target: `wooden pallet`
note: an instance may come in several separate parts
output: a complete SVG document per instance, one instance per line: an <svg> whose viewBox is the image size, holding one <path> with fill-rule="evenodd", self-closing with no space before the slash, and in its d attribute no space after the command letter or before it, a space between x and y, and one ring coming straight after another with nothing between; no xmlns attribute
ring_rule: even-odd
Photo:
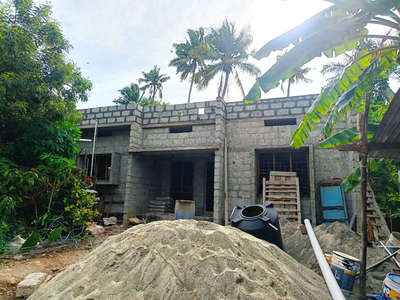
<svg viewBox="0 0 400 300"><path fill-rule="evenodd" d="M174 208L173 199L169 197L158 197L154 200L149 201L148 210L147 214L160 215L164 215L172 213L174 213Z"/></svg>
<svg viewBox="0 0 400 300"><path fill-rule="evenodd" d="M263 179L263 203L268 202L272 203L280 218L285 218L293 220L297 220L300 225L301 223L301 212L300 199L299 180L295 172L291 172L271 171L269 180Z"/></svg>

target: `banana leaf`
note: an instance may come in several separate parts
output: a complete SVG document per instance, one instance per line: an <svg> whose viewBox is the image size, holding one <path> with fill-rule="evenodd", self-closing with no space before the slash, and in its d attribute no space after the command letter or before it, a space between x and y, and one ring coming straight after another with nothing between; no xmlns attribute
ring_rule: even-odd
<svg viewBox="0 0 400 300"><path fill-rule="evenodd" d="M354 171L343 180L341 184L341 187L345 193L349 193L350 192L359 185L360 181L361 174L360 172L360 168L358 168Z"/></svg>
<svg viewBox="0 0 400 300"><path fill-rule="evenodd" d="M331 148L335 147L339 145L346 144L359 140L359 133L356 127L352 127L344 130L326 139L320 143L319 144L319 148L323 149L326 148ZM368 127L368 140L372 139L375 134L379 124L369 124Z"/></svg>

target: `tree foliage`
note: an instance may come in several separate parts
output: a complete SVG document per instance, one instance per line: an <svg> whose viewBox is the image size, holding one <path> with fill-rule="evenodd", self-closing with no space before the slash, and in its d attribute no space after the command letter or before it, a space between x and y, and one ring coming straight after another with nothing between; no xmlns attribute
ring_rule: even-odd
<svg viewBox="0 0 400 300"><path fill-rule="evenodd" d="M161 101L162 97L163 84L171 78L165 74L160 74L160 68L155 65L149 72L142 72L143 77L138 80L139 83L144 83L144 85L140 88L145 91L149 90L149 97L152 103L154 103L157 92Z"/></svg>
<svg viewBox="0 0 400 300"><path fill-rule="evenodd" d="M175 49L175 53L176 57L170 61L169 66L172 66L176 68L176 73L180 75L181 82L187 79L189 75L191 76L190 81L190 86L188 96L188 102L190 102L192 88L194 83L198 84L200 83L199 76L204 70L206 57L203 52L202 49L206 43L205 31L203 27L196 30L188 29L187 34L188 37L184 43L176 43L172 45Z"/></svg>
<svg viewBox="0 0 400 300"><path fill-rule="evenodd" d="M82 181L76 168L74 160L79 149L77 143L81 133L75 124L80 117L75 108L77 101L87 101L87 94L91 87L91 83L81 75L80 70L71 62L66 57L71 46L63 36L61 29L55 20L51 19L51 7L47 4L36 6L32 0L15 0L0 3L0 205L2 213L0 217L0 249L4 244L6 239L11 238L17 232L27 233L31 230L48 230L50 221L62 217L61 225L66 228L85 225L76 219L68 221L69 215L65 214L63 200L68 199L77 203L85 203L85 209L91 209L94 203L94 198L83 191L90 185Z"/></svg>

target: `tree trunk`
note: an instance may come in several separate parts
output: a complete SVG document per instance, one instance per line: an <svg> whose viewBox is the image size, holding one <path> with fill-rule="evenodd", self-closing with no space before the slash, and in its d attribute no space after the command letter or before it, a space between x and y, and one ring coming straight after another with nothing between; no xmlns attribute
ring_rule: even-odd
<svg viewBox="0 0 400 300"><path fill-rule="evenodd" d="M194 69L192 73L192 77L190 86L189 90L188 99L188 103L190 103L191 94L194 81L196 69L197 68L197 64L196 66L195 64Z"/></svg>
<svg viewBox="0 0 400 300"><path fill-rule="evenodd" d="M218 89L218 92L217 99L220 99L221 98L221 94L223 81L223 73L221 73L220 81Z"/></svg>
<svg viewBox="0 0 400 300"><path fill-rule="evenodd" d="M287 92L287 97L290 97L290 91L291 81L289 77L288 81Z"/></svg>
<svg viewBox="0 0 400 300"><path fill-rule="evenodd" d="M223 101L227 90L228 85L229 75L231 73L225 73L225 79L224 86L222 94L222 99Z"/></svg>
<svg viewBox="0 0 400 300"><path fill-rule="evenodd" d="M151 102L154 107L154 103L156 91L156 88L157 87L153 86L151 98Z"/></svg>
<svg viewBox="0 0 400 300"><path fill-rule="evenodd" d="M360 299L366 299L366 275L367 253L368 234L367 229L367 170L368 148L368 141L367 137L368 133L368 120L370 101L370 94L367 94L365 103L364 112L361 116L360 126L359 130L361 143L359 157L360 155L360 176L361 174L360 185L361 192L360 199L360 214L361 236L362 237L361 242L360 261L361 259L360 272Z"/></svg>

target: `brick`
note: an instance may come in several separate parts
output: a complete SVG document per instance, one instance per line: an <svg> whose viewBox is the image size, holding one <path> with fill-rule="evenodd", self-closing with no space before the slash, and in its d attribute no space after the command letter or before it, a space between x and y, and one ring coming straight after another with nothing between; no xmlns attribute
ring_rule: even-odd
<svg viewBox="0 0 400 300"><path fill-rule="evenodd" d="M128 111L122 111L121 115L122 113L122 116L129 116L131 112L132 111L126 110Z"/></svg>
<svg viewBox="0 0 400 300"><path fill-rule="evenodd" d="M197 102L196 105L197 108L204 108L205 107L205 103L203 102Z"/></svg>
<svg viewBox="0 0 400 300"><path fill-rule="evenodd" d="M156 112L162 112L164 110L164 106L156 106L155 109Z"/></svg>
<svg viewBox="0 0 400 300"><path fill-rule="evenodd" d="M236 119L238 116L238 114L236 113L228 113L227 116L228 119Z"/></svg>
<svg viewBox="0 0 400 300"><path fill-rule="evenodd" d="M295 107L295 102L285 102L283 106L285 108L290 108Z"/></svg>
<svg viewBox="0 0 400 300"><path fill-rule="evenodd" d="M261 111L255 111L251 112L251 117L262 117L263 115Z"/></svg>
<svg viewBox="0 0 400 300"><path fill-rule="evenodd" d="M122 123L125 122L125 117L118 117L117 120L118 123Z"/></svg>
<svg viewBox="0 0 400 300"><path fill-rule="evenodd" d="M104 117L111 117L112 115L112 113L110 112L106 112L105 114L104 112Z"/></svg>
<svg viewBox="0 0 400 300"><path fill-rule="evenodd" d="M168 117L164 117L160 119L160 123L168 123L169 122L169 118Z"/></svg>
<svg viewBox="0 0 400 300"><path fill-rule="evenodd" d="M179 104L175 105L175 110L182 110L186 108L185 104Z"/></svg>
<svg viewBox="0 0 400 300"><path fill-rule="evenodd" d="M279 103L272 103L271 106L272 109L281 108L282 107L282 103L278 102Z"/></svg>
<svg viewBox="0 0 400 300"><path fill-rule="evenodd" d="M246 105L245 108L246 111L253 110L257 109L256 108L256 105Z"/></svg>
<svg viewBox="0 0 400 300"><path fill-rule="evenodd" d="M127 116L126 119L127 122L135 122L136 120L136 116Z"/></svg>
<svg viewBox="0 0 400 300"><path fill-rule="evenodd" d="M174 116L170 118L170 122L178 122L179 121L179 117L175 116Z"/></svg>
<svg viewBox="0 0 400 300"><path fill-rule="evenodd" d="M108 108L109 113L110 112L115 111L117 110L117 106L111 106L109 107Z"/></svg>
<svg viewBox="0 0 400 300"><path fill-rule="evenodd" d="M298 101L297 103L297 107L309 107L311 105L310 101L304 100L302 101Z"/></svg>
<svg viewBox="0 0 400 300"><path fill-rule="evenodd" d="M275 111L273 110L265 110L263 113L264 116L274 116L275 115Z"/></svg>
<svg viewBox="0 0 400 300"><path fill-rule="evenodd" d="M294 108L290 109L290 114L302 114L304 113L303 108Z"/></svg>
<svg viewBox="0 0 400 300"><path fill-rule="evenodd" d="M136 109L137 108L137 104L135 103L128 103L127 105L127 109Z"/></svg>
<svg viewBox="0 0 400 300"><path fill-rule="evenodd" d="M117 122L116 121L116 118L107 118L107 122L108 124L113 123Z"/></svg>
<svg viewBox="0 0 400 300"><path fill-rule="evenodd" d="M234 112L239 112L243 111L243 106L235 106L233 109Z"/></svg>
<svg viewBox="0 0 400 300"><path fill-rule="evenodd" d="M96 113L100 111L100 109L98 108L92 108L91 111L92 113Z"/></svg>
<svg viewBox="0 0 400 300"><path fill-rule="evenodd" d="M102 118L103 117L103 113L97 113L96 116L96 118Z"/></svg>
<svg viewBox="0 0 400 300"><path fill-rule="evenodd" d="M98 123L100 124L104 124L108 121L107 120L106 118L102 118L98 120Z"/></svg>
<svg viewBox="0 0 400 300"><path fill-rule="evenodd" d="M248 118L250 114L249 112L240 112L239 114L239 118Z"/></svg>
<svg viewBox="0 0 400 300"><path fill-rule="evenodd" d="M180 121L189 121L189 116L185 115L187 116L183 116L179 117Z"/></svg>
<svg viewBox="0 0 400 300"><path fill-rule="evenodd" d="M82 120L82 123L80 124L85 125L89 125L90 121L91 120Z"/></svg>
<svg viewBox="0 0 400 300"><path fill-rule="evenodd" d="M118 117L121 116L121 111L116 111L112 113L113 118L114 117Z"/></svg>
<svg viewBox="0 0 400 300"><path fill-rule="evenodd" d="M107 112L108 111L108 107L101 107L100 110L102 112Z"/></svg>
<svg viewBox="0 0 400 300"><path fill-rule="evenodd" d="M143 116L145 118L152 118L153 116L153 114L151 113L144 113Z"/></svg>
<svg viewBox="0 0 400 300"><path fill-rule="evenodd" d="M87 114L86 117L86 119L94 119L95 118L95 114Z"/></svg>
<svg viewBox="0 0 400 300"><path fill-rule="evenodd" d="M289 113L288 109L281 109L277 110L277 115L288 115Z"/></svg>
<svg viewBox="0 0 400 300"><path fill-rule="evenodd" d="M24 278L24 280L19 283L17 287L16 293L16 297L19 298L25 298L30 296L34 291L38 289L41 283L46 279L47 275L46 273L38 272L34 272L36 273L31 273Z"/></svg>
<svg viewBox="0 0 400 300"><path fill-rule="evenodd" d="M115 106L118 108L116 109L121 111L122 110L126 110L127 109L127 105L123 104Z"/></svg>

